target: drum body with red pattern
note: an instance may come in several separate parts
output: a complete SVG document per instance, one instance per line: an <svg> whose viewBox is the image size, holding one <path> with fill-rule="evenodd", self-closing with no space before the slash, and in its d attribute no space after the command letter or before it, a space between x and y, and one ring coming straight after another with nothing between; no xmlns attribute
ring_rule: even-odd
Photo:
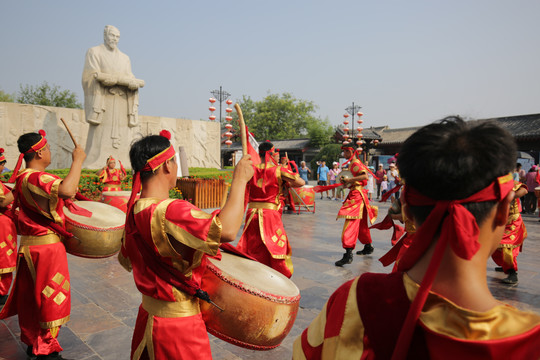
<svg viewBox="0 0 540 360"><path fill-rule="evenodd" d="M210 333L223 340L242 347L258 350L269 350L278 346L287 335L293 326L298 311L300 296L299 290L293 282L282 274L267 266L255 261L227 253L222 253L222 260L212 259L207 259L207 268L202 280L202 289L208 292L212 301L225 310L223 311L204 301L200 301L203 318Z"/></svg>
<svg viewBox="0 0 540 360"><path fill-rule="evenodd" d="M119 208L99 202L91 201L78 201L74 203L79 207L92 213L90 217L85 216L72 213L67 207L64 207L66 230L74 235L71 239L64 239L64 243L67 252L73 255L90 258L101 258L115 255L120 250L126 215Z"/></svg>
<svg viewBox="0 0 540 360"><path fill-rule="evenodd" d="M307 185L304 186L296 188L292 188L291 190L296 192L302 200L303 204L302 203L298 197L294 196L293 197L295 204L300 205L308 205L306 206L314 205L315 201L315 192L313 188L313 186Z"/></svg>
<svg viewBox="0 0 540 360"><path fill-rule="evenodd" d="M121 210L125 213L127 212L127 203L131 195L131 191L103 191L100 201L103 203L113 206ZM138 193L135 200L139 199L140 195Z"/></svg>

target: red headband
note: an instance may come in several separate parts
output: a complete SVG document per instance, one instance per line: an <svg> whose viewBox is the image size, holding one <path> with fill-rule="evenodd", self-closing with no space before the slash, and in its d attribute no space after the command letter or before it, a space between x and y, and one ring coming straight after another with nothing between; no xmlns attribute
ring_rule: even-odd
<svg viewBox="0 0 540 360"><path fill-rule="evenodd" d="M167 161L173 158L176 154L173 146L171 144L168 148L159 153L155 155L151 158L147 160L145 166L140 170L145 172L150 171L154 172ZM132 186L132 190L130 198L127 204L128 214L135 200L136 195L139 191L141 187L140 171L137 171L133 177ZM169 131L165 130L162 130L159 135L164 137L169 140L171 139L171 135Z"/></svg>
<svg viewBox="0 0 540 360"><path fill-rule="evenodd" d="M6 161L5 155L3 154L5 150L2 148L0 148L0 162Z"/></svg>
<svg viewBox="0 0 540 360"><path fill-rule="evenodd" d="M113 155L109 156L107 160L107 164L111 161L117 161L111 156Z"/></svg>
<svg viewBox="0 0 540 360"><path fill-rule="evenodd" d="M407 354L408 349L417 320L424 305L438 270L441 261L448 243L456 255L463 259L470 260L481 246L478 242L479 229L475 217L461 204L490 201L502 201L514 187L512 173L498 178L487 187L464 199L456 200L432 200L409 186L405 185L403 193L406 204L410 206L435 206L427 218L415 233L410 246L398 262L398 271L405 271L411 268L420 258L430 246L439 228L441 229L439 238L429 265L420 285L418 292L410 308L403 326L393 354Z"/></svg>
<svg viewBox="0 0 540 360"><path fill-rule="evenodd" d="M16 165L13 171L13 173L8 182L12 183L15 182L18 173L22 164L23 159L25 154L31 153L33 152L37 152L42 149L47 145L47 141L45 137L47 133L43 130L39 130L39 135L42 135L41 136L40 140L33 145L26 151L25 152L20 154Z"/></svg>

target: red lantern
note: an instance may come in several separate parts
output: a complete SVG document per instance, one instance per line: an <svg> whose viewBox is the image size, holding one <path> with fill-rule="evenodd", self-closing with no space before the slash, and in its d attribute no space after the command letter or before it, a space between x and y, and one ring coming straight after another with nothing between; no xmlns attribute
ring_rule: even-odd
<svg viewBox="0 0 540 360"><path fill-rule="evenodd" d="M214 102L215 104L216 100L215 98L211 98L210 97L209 102L213 104Z"/></svg>
<svg viewBox="0 0 540 360"><path fill-rule="evenodd" d="M362 147L358 147L357 151L360 153L362 152L363 148ZM358 145L362 145L360 144L362 143L358 144L358 140L357 143Z"/></svg>
<svg viewBox="0 0 540 360"><path fill-rule="evenodd" d="M224 110L228 113L231 113L233 110L230 108L226 108L226 110Z"/></svg>
<svg viewBox="0 0 540 360"><path fill-rule="evenodd" d="M230 121L228 122L232 121L232 116L227 116L225 117L226 121Z"/></svg>
<svg viewBox="0 0 540 360"><path fill-rule="evenodd" d="M348 132L350 129L348 127L344 127L343 130L344 132Z"/></svg>
<svg viewBox="0 0 540 360"><path fill-rule="evenodd" d="M363 120L359 119L357 121L358 124L362 124L363 122Z"/></svg>
<svg viewBox="0 0 540 360"><path fill-rule="evenodd" d="M349 141L345 140L344 142L343 140L343 145L348 145L349 143Z"/></svg>
<svg viewBox="0 0 540 360"><path fill-rule="evenodd" d="M346 132L344 135L343 133L343 138L347 140L349 137L349 136Z"/></svg>
<svg viewBox="0 0 540 360"><path fill-rule="evenodd" d="M363 113L362 112L358 112L357 115L359 117L363 116Z"/></svg>
<svg viewBox="0 0 540 360"><path fill-rule="evenodd" d="M210 117L209 115L209 119L213 121L217 118L216 117L215 115L211 115Z"/></svg>
<svg viewBox="0 0 540 360"><path fill-rule="evenodd" d="M357 133L356 135L359 139L360 137L361 139L362 135L361 133Z"/></svg>
<svg viewBox="0 0 540 360"><path fill-rule="evenodd" d="M378 145L379 144L379 140L376 139L373 141L375 145Z"/></svg>
<svg viewBox="0 0 540 360"><path fill-rule="evenodd" d="M225 143L228 147L229 146L232 144L232 141L230 140L226 140Z"/></svg>
<svg viewBox="0 0 540 360"><path fill-rule="evenodd" d="M343 116L344 118L348 118L349 116L349 114L344 114Z"/></svg>
<svg viewBox="0 0 540 360"><path fill-rule="evenodd" d="M210 106L209 109L212 113L213 112L217 109L213 106Z"/></svg>
<svg viewBox="0 0 540 360"><path fill-rule="evenodd" d="M226 132L224 135L228 138L230 139L233 135L231 132Z"/></svg>
<svg viewBox="0 0 540 360"><path fill-rule="evenodd" d="M358 127L357 129L359 132L363 131L363 128L362 127Z"/></svg>
<svg viewBox="0 0 540 360"><path fill-rule="evenodd" d="M344 125L348 125L349 123L348 119L347 121L346 119L343 123Z"/></svg>
<svg viewBox="0 0 540 360"><path fill-rule="evenodd" d="M229 105L230 105L234 102L233 101L229 99L225 101L227 102L226 103Z"/></svg>
<svg viewBox="0 0 540 360"><path fill-rule="evenodd" d="M225 128L227 128L229 130L233 128L233 125L228 123L226 125L225 123Z"/></svg>

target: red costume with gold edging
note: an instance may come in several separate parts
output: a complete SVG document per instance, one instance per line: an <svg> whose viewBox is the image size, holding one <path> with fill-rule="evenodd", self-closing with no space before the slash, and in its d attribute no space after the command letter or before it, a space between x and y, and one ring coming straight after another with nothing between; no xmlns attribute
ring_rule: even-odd
<svg viewBox="0 0 540 360"><path fill-rule="evenodd" d="M7 208L0 212L0 295L7 295L9 291L12 282L13 274L16 268L17 258L17 233L15 224L10 214L11 210ZM4 200L6 196L10 191L4 184L0 182L0 200Z"/></svg>
<svg viewBox="0 0 540 360"><path fill-rule="evenodd" d="M177 270L200 285L201 278L205 269L206 256L217 256L221 235L221 222L217 216L218 211L211 214L202 211L186 201L169 199L161 201L153 198L142 198L135 203L126 223L126 236L118 258L120 262L128 271L132 269L135 282L143 297L137 318L132 342L131 359L211 359L211 351L208 337L199 306L199 299L180 291L162 278L146 265L146 260L142 256L137 244L142 242L146 243L154 256L166 266Z"/></svg>
<svg viewBox="0 0 540 360"><path fill-rule="evenodd" d="M354 249L356 244L357 237L362 244L372 244L369 226L374 223L378 213L378 207L370 205L368 200L367 193L363 186L363 182L357 181L350 185L350 190L346 199L338 213L337 218L344 218L345 221L342 233L342 244L344 249ZM350 161L349 168L354 178L362 174L367 174L367 168L355 157Z"/></svg>
<svg viewBox="0 0 540 360"><path fill-rule="evenodd" d="M293 359L390 359L403 323L412 300L416 295L419 285L402 272L388 274L366 273L344 284L334 292L320 313L295 342L293 348ZM497 359L506 360L510 357L518 359L538 359L540 355L540 315L521 311L503 303L485 312L476 312L459 307L447 299L430 291L417 324L408 353L408 358L415 359ZM505 322L507 326L501 327L500 322Z"/></svg>
<svg viewBox="0 0 540 360"><path fill-rule="evenodd" d="M120 178L121 174L121 169L114 169L110 170L107 166L107 168L102 170L98 176L100 180L104 185L102 191L121 191L121 182Z"/></svg>
<svg viewBox="0 0 540 360"><path fill-rule="evenodd" d="M300 176L279 165L269 163L254 166L255 173L253 177L248 183L246 192L249 196L248 209L243 233L238 243L237 248L265 265L269 266L290 278L293 273L293 266L291 258L291 248L281 218L280 190L285 179L295 180Z"/></svg>
<svg viewBox="0 0 540 360"><path fill-rule="evenodd" d="M510 206L508 222L507 222L503 236L499 246L496 251L492 254L492 258L497 265L502 266L504 272L506 273L510 270L518 271L517 261L517 257L522 250L523 241L527 236L527 231L521 216L521 203L519 198L515 198ZM526 185L520 182L514 181L514 186L513 191L517 191L521 188L527 189Z"/></svg>
<svg viewBox="0 0 540 360"><path fill-rule="evenodd" d="M60 236L49 229L33 221L27 213L32 210L37 213L58 225L64 227L63 200L58 197L58 189L62 179L57 176L31 169L26 169L18 174L16 181L15 193L19 203L18 223L21 242L18 253L17 273L13 289L7 302L0 315L0 320L18 314L22 342L32 347L35 355L45 355L62 350L57 338L60 326L69 321L71 304L69 272L65 247L60 241ZM41 209L33 197L39 197L48 201L48 209Z"/></svg>

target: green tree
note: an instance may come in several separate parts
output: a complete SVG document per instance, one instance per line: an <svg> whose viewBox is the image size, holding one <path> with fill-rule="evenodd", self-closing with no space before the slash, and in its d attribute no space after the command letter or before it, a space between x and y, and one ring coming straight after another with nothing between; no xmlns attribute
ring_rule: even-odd
<svg viewBox="0 0 540 360"><path fill-rule="evenodd" d="M311 145L312 147L320 148L330 143L335 132L334 128L332 127L327 119L323 120L317 119L315 120L317 121L309 120L307 126L307 130Z"/></svg>
<svg viewBox="0 0 540 360"><path fill-rule="evenodd" d="M331 167L332 162L338 161L341 156L342 151L341 148L342 144L329 144L324 146L316 156L312 159L311 164L311 168L317 170L318 167L316 163L318 161L326 161L328 167Z"/></svg>
<svg viewBox="0 0 540 360"><path fill-rule="evenodd" d="M317 135L318 143L324 142L325 135L320 135L328 124L324 121L314 115L317 106L313 102L305 100L297 99L290 93L284 93L282 94L268 94L262 101L254 101L248 96L243 96L242 100L238 102L241 108L246 124L255 137L259 141L264 141L268 139L279 140L306 137L309 133L309 129L312 129L313 133ZM237 122L234 120L233 124L237 130ZM235 119L238 117L234 114Z"/></svg>
<svg viewBox="0 0 540 360"><path fill-rule="evenodd" d="M4 92L5 91L0 90L0 102L14 102L15 98L14 95L9 94Z"/></svg>
<svg viewBox="0 0 540 360"><path fill-rule="evenodd" d="M73 92L69 90L61 90L59 86L55 85L49 85L46 81L34 88L34 87L30 85L20 86L20 91L17 97L16 101L20 103L49 106L82 109L82 105L78 102L77 95Z"/></svg>

